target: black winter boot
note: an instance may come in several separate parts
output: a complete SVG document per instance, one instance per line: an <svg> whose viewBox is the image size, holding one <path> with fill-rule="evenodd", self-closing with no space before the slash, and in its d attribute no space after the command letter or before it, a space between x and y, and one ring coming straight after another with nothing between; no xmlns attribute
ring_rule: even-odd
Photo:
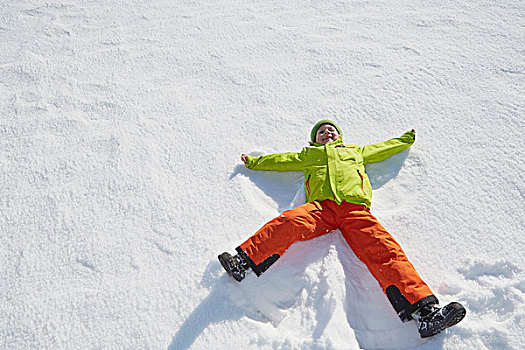
<svg viewBox="0 0 525 350"><path fill-rule="evenodd" d="M228 274L232 277L239 282L245 278L246 271L249 269L248 265L241 256L240 257L238 253L234 256L226 252L224 252L218 256L219 261Z"/></svg>
<svg viewBox="0 0 525 350"><path fill-rule="evenodd" d="M441 308L436 304L430 304L423 307L412 314L417 324L419 333L422 338L430 337L439 333L445 329L454 325L461 321L464 317L466 313L465 308L459 303L453 302Z"/></svg>

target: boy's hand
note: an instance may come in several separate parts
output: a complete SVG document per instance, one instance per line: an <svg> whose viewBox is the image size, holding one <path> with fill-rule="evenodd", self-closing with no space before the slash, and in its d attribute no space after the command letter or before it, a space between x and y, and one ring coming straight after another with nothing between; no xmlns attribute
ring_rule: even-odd
<svg viewBox="0 0 525 350"><path fill-rule="evenodd" d="M241 155L241 159L246 165L246 163L248 160L248 155L244 154Z"/></svg>

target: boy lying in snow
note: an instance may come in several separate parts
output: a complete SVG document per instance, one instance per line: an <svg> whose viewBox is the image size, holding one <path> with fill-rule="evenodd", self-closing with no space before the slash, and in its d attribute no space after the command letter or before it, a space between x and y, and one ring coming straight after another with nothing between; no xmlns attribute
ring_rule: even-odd
<svg viewBox="0 0 525 350"><path fill-rule="evenodd" d="M252 269L258 277L266 270L296 241L308 240L338 229L358 258L364 262L387 296L402 321L415 320L421 337L432 336L462 320L466 312L463 306L455 301L442 308L438 307L438 300L410 263L401 247L369 211L372 194L371 184L365 170L365 163L381 161L406 149L415 142L415 130L408 131L398 138L362 147L357 145L343 143L341 130L335 122L321 119L312 129L310 146L297 153L292 152L253 157L244 154L240 157L248 168L256 170L303 171L305 175L306 204L284 212L278 217L270 221L236 249L235 257L226 252L219 255L219 260L226 271L239 282L243 279L247 270Z"/></svg>

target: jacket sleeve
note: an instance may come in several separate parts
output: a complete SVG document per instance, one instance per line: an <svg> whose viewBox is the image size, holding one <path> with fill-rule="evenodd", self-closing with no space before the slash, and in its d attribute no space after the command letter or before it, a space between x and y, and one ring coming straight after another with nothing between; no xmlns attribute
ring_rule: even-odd
<svg viewBox="0 0 525 350"><path fill-rule="evenodd" d="M306 164L305 149L300 153L292 152L280 153L260 156L258 157L253 157L249 156L248 160L245 164L247 168L255 170L265 170L288 171L299 171L305 168Z"/></svg>
<svg viewBox="0 0 525 350"><path fill-rule="evenodd" d="M415 133L409 130L400 137L391 139L387 141L382 142L365 146L362 149L362 154L364 163L377 162L384 160L408 148L414 143L415 139Z"/></svg>

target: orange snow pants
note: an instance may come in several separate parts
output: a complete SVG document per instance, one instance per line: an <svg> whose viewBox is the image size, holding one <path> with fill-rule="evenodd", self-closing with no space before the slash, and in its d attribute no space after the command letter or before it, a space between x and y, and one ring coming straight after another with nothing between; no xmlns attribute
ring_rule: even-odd
<svg viewBox="0 0 525 350"><path fill-rule="evenodd" d="M437 299L409 261L399 244L393 238L379 223L366 206L344 202L339 205L335 202L330 200L310 202L296 208L284 212L278 217L269 222L236 249L258 276L277 260L294 242L312 239L339 228L344 238L359 259L366 265L389 299L397 313L403 321L410 320L412 312L427 304L438 303Z"/></svg>

